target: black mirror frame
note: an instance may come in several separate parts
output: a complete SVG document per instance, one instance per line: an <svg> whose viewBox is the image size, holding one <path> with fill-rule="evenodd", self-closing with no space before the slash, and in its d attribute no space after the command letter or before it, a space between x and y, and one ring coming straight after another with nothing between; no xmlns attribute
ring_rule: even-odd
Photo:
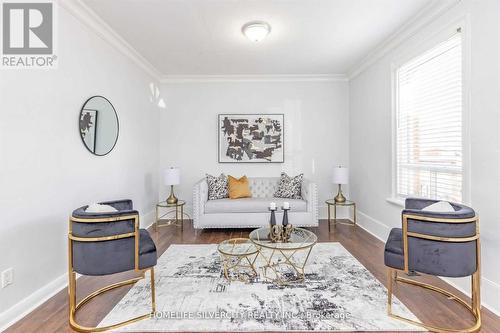
<svg viewBox="0 0 500 333"><path fill-rule="evenodd" d="M113 104L105 97L101 95L95 95L90 97L83 103L78 116L77 127L78 125L78 132L83 145L92 155L97 156L105 156L109 154L115 147L119 137L120 131L120 123L119 118ZM98 154L94 152L92 152L86 144L84 140L80 131L80 122L81 116L85 106L91 99L95 98L98 97L102 98L108 102L111 106L115 115L117 122L117 132L115 142L114 142L112 147L111 148L107 153L103 154Z"/></svg>

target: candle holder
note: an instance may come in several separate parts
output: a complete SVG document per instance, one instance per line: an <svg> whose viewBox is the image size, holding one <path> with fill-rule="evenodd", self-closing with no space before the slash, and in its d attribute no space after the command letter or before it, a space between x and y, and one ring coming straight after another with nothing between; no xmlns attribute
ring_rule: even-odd
<svg viewBox="0 0 500 333"><path fill-rule="evenodd" d="M270 222L269 233L269 237L270 241L274 243L279 242L288 242L291 236L292 231L293 227L288 221L288 212L291 208L282 208L283 212L283 216L282 225L276 225L276 218L275 213L277 209L275 208L268 208L271 213Z"/></svg>
<svg viewBox="0 0 500 333"><path fill-rule="evenodd" d="M282 207L283 213L282 225L281 232L281 240L284 242L288 242L290 238L293 226L289 224L288 217L288 211L290 210L289 206L288 208Z"/></svg>
<svg viewBox="0 0 500 333"><path fill-rule="evenodd" d="M279 227L276 223L276 218L275 213L277 209L278 208L270 208L269 206L269 211L271 212L270 221L270 230L269 237L271 241L272 242L276 242L280 241L281 235L281 231Z"/></svg>
<svg viewBox="0 0 500 333"><path fill-rule="evenodd" d="M282 207L283 213L282 225L285 227L285 226L289 224L288 219L288 212L290 209L291 208L286 208Z"/></svg>

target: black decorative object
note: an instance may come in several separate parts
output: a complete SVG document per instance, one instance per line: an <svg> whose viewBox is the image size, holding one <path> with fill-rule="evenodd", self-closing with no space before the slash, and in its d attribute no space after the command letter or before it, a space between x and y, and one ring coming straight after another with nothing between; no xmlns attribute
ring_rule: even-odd
<svg viewBox="0 0 500 333"><path fill-rule="evenodd" d="M288 210L289 212L290 208L282 208L283 210L283 216L282 223L283 227L286 227L287 226L289 222L288 221Z"/></svg>
<svg viewBox="0 0 500 333"><path fill-rule="evenodd" d="M276 208L272 209L270 207L271 215L270 220L270 224L271 228L276 225L276 219L275 214Z"/></svg>

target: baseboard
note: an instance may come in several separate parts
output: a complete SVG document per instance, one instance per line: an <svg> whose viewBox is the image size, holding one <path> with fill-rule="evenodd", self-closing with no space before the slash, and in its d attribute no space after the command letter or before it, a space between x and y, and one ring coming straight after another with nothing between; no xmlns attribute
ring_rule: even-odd
<svg viewBox="0 0 500 333"><path fill-rule="evenodd" d="M141 216L141 228L145 228L146 229L153 225L156 221L156 212L157 211L153 210Z"/></svg>
<svg viewBox="0 0 500 333"><path fill-rule="evenodd" d="M482 306L486 308L498 316L500 316L500 285L482 276L481 281L481 300ZM358 210L357 212L358 216L358 225L363 229L378 239L385 243L390 231L390 228L381 222ZM441 277L441 279L466 295L470 297L470 279L454 279Z"/></svg>
<svg viewBox="0 0 500 333"><path fill-rule="evenodd" d="M384 243L385 243L390 231L390 228L381 222L358 210L357 211L357 224L363 229Z"/></svg>
<svg viewBox="0 0 500 333"><path fill-rule="evenodd" d="M68 281L68 277L67 273L65 273L54 280L36 291L7 310L0 314L0 332L5 330L27 315L67 286Z"/></svg>
<svg viewBox="0 0 500 333"><path fill-rule="evenodd" d="M495 314L495 315L500 316L500 285L486 278L482 277L481 280L481 305L489 310ZM470 278L456 279L441 277L444 281L460 291L464 294L470 297Z"/></svg>
<svg viewBox="0 0 500 333"><path fill-rule="evenodd" d="M482 305L487 308L495 314L500 317L500 284L483 277L482 280L482 286L481 284L482 292L481 290Z"/></svg>

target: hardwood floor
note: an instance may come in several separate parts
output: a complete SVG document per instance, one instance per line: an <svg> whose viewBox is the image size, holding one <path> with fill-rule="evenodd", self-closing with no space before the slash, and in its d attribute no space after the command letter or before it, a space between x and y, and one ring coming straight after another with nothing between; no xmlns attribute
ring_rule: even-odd
<svg viewBox="0 0 500 333"><path fill-rule="evenodd" d="M386 285L386 271L383 261L383 254L384 244L360 227L354 227L338 224L329 234L327 221L321 221L320 226L309 230L317 233L319 242L339 242L371 272L380 281ZM414 287L402 286L396 286L394 292L399 299L422 321L432 324L458 328L472 324L472 318L465 310L454 302ZM66 288L8 329L4 333L51 332L73 332L68 326L68 300ZM194 231L191 221L184 221L184 231L174 226L149 229L161 255L171 244L198 244L217 243L225 239L235 237L247 237L250 230L244 229L214 230ZM82 307L77 318L82 325L97 325L121 298L127 293L130 287L124 287L99 297ZM82 277L78 279L78 295L85 295L105 285L135 276L133 271L108 277ZM483 324L481 332L488 333L500 332L500 318L490 311L483 308L482 312ZM436 277L420 276L418 279L441 287L463 296L460 292Z"/></svg>

